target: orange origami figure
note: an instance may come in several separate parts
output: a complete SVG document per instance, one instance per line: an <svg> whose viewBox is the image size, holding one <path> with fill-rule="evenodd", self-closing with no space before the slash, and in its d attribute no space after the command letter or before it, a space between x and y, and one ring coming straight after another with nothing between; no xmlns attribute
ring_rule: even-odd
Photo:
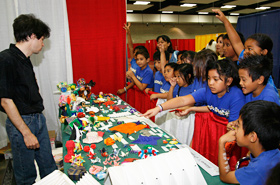
<svg viewBox="0 0 280 185"><path fill-rule="evenodd" d="M102 104L106 105L104 106L112 105L115 103L112 101L108 101Z"/></svg>
<svg viewBox="0 0 280 185"><path fill-rule="evenodd" d="M115 142L110 136L109 138L105 139L104 142L107 146L113 145Z"/></svg>
<svg viewBox="0 0 280 185"><path fill-rule="evenodd" d="M127 134L131 134L143 129L146 128L146 125L141 125L143 124L137 125L136 123L132 123L132 122L130 123L122 124L111 128L108 130L112 131L116 131Z"/></svg>

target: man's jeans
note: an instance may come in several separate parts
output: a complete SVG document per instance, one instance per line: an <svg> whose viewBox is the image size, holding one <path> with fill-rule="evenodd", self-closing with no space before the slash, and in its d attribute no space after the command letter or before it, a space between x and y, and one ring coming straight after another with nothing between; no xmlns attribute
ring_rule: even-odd
<svg viewBox="0 0 280 185"><path fill-rule="evenodd" d="M43 114L39 113L35 113L37 114L21 115L24 121L31 131L37 138L41 148L35 150L27 148L24 142L23 136L10 120L11 119L7 118L6 123L6 128L9 139L11 143L13 157L13 161L14 173L17 184L18 185L24 184L28 185L34 183L37 175L36 170L34 163L35 159L37 163L39 168L41 179L47 175L57 169L54 159L52 155L51 147L47 128L46 124L46 120Z"/></svg>

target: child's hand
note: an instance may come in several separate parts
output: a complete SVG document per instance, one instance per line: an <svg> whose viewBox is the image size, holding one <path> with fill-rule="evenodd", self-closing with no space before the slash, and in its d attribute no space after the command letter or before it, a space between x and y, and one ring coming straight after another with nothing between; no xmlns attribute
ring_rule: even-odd
<svg viewBox="0 0 280 185"><path fill-rule="evenodd" d="M175 115L180 116L184 116L188 115L191 111L189 108L184 110L182 109L178 109L181 111L175 111Z"/></svg>
<svg viewBox="0 0 280 185"><path fill-rule="evenodd" d="M237 124L237 120L230 122L227 124L227 131L234 130L236 129Z"/></svg>
<svg viewBox="0 0 280 185"><path fill-rule="evenodd" d="M124 93L126 91L123 89L119 89L117 92L118 95L120 95Z"/></svg>
<svg viewBox="0 0 280 185"><path fill-rule="evenodd" d="M158 107L154 107L156 108L150 109L145 113L141 116L143 116L147 118L153 117L154 116L160 112L160 108Z"/></svg>
<svg viewBox="0 0 280 185"><path fill-rule="evenodd" d="M171 85L171 86L175 87L177 83L176 77L172 77L169 81Z"/></svg>
<svg viewBox="0 0 280 185"><path fill-rule="evenodd" d="M224 145L227 141L228 142L235 141L236 139L236 132L231 130L232 131L227 132L227 133L220 137L219 142L219 143Z"/></svg>
<svg viewBox="0 0 280 185"><path fill-rule="evenodd" d="M150 96L150 100L157 99L157 94L153 94Z"/></svg>
<svg viewBox="0 0 280 185"><path fill-rule="evenodd" d="M220 9L212 9L213 12L217 14L216 16L220 21L224 23L225 19L226 21L227 19L224 14Z"/></svg>
<svg viewBox="0 0 280 185"><path fill-rule="evenodd" d="M157 44L158 48L161 53L164 52L164 45L160 44Z"/></svg>
<svg viewBox="0 0 280 185"><path fill-rule="evenodd" d="M133 72L134 71L128 70L126 73L126 77L129 78L133 78L131 77L135 76Z"/></svg>
<svg viewBox="0 0 280 185"><path fill-rule="evenodd" d="M128 24L125 23L123 28L126 30L126 33L130 33L130 29L131 23L126 23Z"/></svg>

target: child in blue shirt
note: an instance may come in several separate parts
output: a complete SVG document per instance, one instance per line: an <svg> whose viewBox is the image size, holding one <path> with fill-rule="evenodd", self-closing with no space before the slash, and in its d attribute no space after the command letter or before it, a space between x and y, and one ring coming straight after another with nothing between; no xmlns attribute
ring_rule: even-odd
<svg viewBox="0 0 280 185"><path fill-rule="evenodd" d="M154 82L154 92L160 93L160 89L165 81L164 76L163 77L164 70L162 70L161 65L160 52L158 51L156 51L153 56L155 68L157 69L157 72L155 73ZM166 50L165 54L167 62L169 58L169 54Z"/></svg>
<svg viewBox="0 0 280 185"><path fill-rule="evenodd" d="M262 100L271 101L277 103L279 106L279 98L277 93L275 92L273 87L269 84L267 84L270 75L272 70L272 61L266 57L264 56L255 55L251 55L241 60L239 67L240 86L241 86L243 92L246 96L246 103L252 101L258 100Z"/></svg>
<svg viewBox="0 0 280 185"><path fill-rule="evenodd" d="M278 148L280 139L280 106L273 102L261 100L257 100L248 103L241 109L236 130L229 131L219 139L219 153L218 158L220 178L223 182L236 184L238 183L246 185L248 184L261 185L265 184L267 178L270 170L280 162L280 152ZM249 165L233 171L230 170L226 156L225 147L226 142L230 142L235 140L239 146L248 148L251 154L250 155L251 159Z"/></svg>
<svg viewBox="0 0 280 185"><path fill-rule="evenodd" d="M192 92L194 92L201 88L206 87L207 85L206 69L207 63L217 61L218 58L215 52L209 49L205 49L195 54L193 65L194 71L194 81L192 87Z"/></svg>
<svg viewBox="0 0 280 185"><path fill-rule="evenodd" d="M245 98L242 92L236 85L239 82L237 70L234 64L230 60L224 59L213 62L210 62L207 66L207 70L208 85L206 88L202 88L195 92L191 94L171 99L164 103L154 108L147 111L143 116L150 117L154 116L161 111L191 105L197 102L204 103L208 106L191 107L181 112L177 111L176 113L178 116L182 116L187 115L190 111L200 112L212 112L231 121L237 120L239 112L241 108L245 102Z"/></svg>
<svg viewBox="0 0 280 185"><path fill-rule="evenodd" d="M170 82L169 82L174 76L174 72L175 68L179 65L176 63L169 63L165 65L164 70L164 75L163 84L161 88L160 89L160 93L156 94L152 94L150 97L151 100L156 99L167 99L167 95L170 88Z"/></svg>
<svg viewBox="0 0 280 185"><path fill-rule="evenodd" d="M192 91L192 84L194 77L193 71L193 67L191 64L185 63L177 66L177 68L175 68L175 73L174 71L175 77L173 78L171 78L170 82L171 86L167 97L168 100L176 97L183 96L190 94Z"/></svg>
<svg viewBox="0 0 280 185"><path fill-rule="evenodd" d="M226 29L228 33L229 38L233 48L239 57L238 59L240 60L247 56L252 55L259 55L266 56L272 60L273 62L273 56L271 52L273 47L273 42L271 38L267 35L259 33L254 34L248 37L244 44L244 42L238 37L238 34L232 25L222 12L218 9L213 9L212 11L218 14L215 16L222 22L223 22ZM277 94L278 92L271 75L270 76L268 82L274 89ZM239 62L236 63L239 65Z"/></svg>
<svg viewBox="0 0 280 185"><path fill-rule="evenodd" d="M136 53L136 61L139 68L137 68L136 73L135 75L132 71L133 70L128 70L126 74L126 77L132 81L130 84L122 89L117 90L117 94L121 94L123 93L134 86L135 85L142 91L146 89L147 88L153 88L154 83L153 82L153 72L149 66L148 64L150 60L150 58L147 48L140 50Z"/></svg>

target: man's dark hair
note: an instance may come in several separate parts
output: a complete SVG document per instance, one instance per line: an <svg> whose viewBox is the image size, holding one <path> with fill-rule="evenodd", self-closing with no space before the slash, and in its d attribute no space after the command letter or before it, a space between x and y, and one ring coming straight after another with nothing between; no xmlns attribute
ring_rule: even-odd
<svg viewBox="0 0 280 185"><path fill-rule="evenodd" d="M280 137L280 106L273 102L261 100L256 100L258 101L253 101L248 103L244 105L240 111L239 115L243 121L243 125L244 135L248 135L249 133L254 132L256 133L260 143L266 151L278 148L279 147Z"/></svg>
<svg viewBox="0 0 280 185"><path fill-rule="evenodd" d="M14 34L16 41L16 42L27 41L29 36L30 38L33 33L39 40L41 37L48 38L50 35L50 28L43 22L39 19L38 19L32 14L22 14L15 19L13 25Z"/></svg>
<svg viewBox="0 0 280 185"><path fill-rule="evenodd" d="M272 61L266 56L253 55L249 55L240 61L239 68L240 69L244 69L248 70L249 76L252 77L252 81L254 81L261 77L262 76L264 76L264 80L263 85L266 85L270 76L272 73Z"/></svg>

